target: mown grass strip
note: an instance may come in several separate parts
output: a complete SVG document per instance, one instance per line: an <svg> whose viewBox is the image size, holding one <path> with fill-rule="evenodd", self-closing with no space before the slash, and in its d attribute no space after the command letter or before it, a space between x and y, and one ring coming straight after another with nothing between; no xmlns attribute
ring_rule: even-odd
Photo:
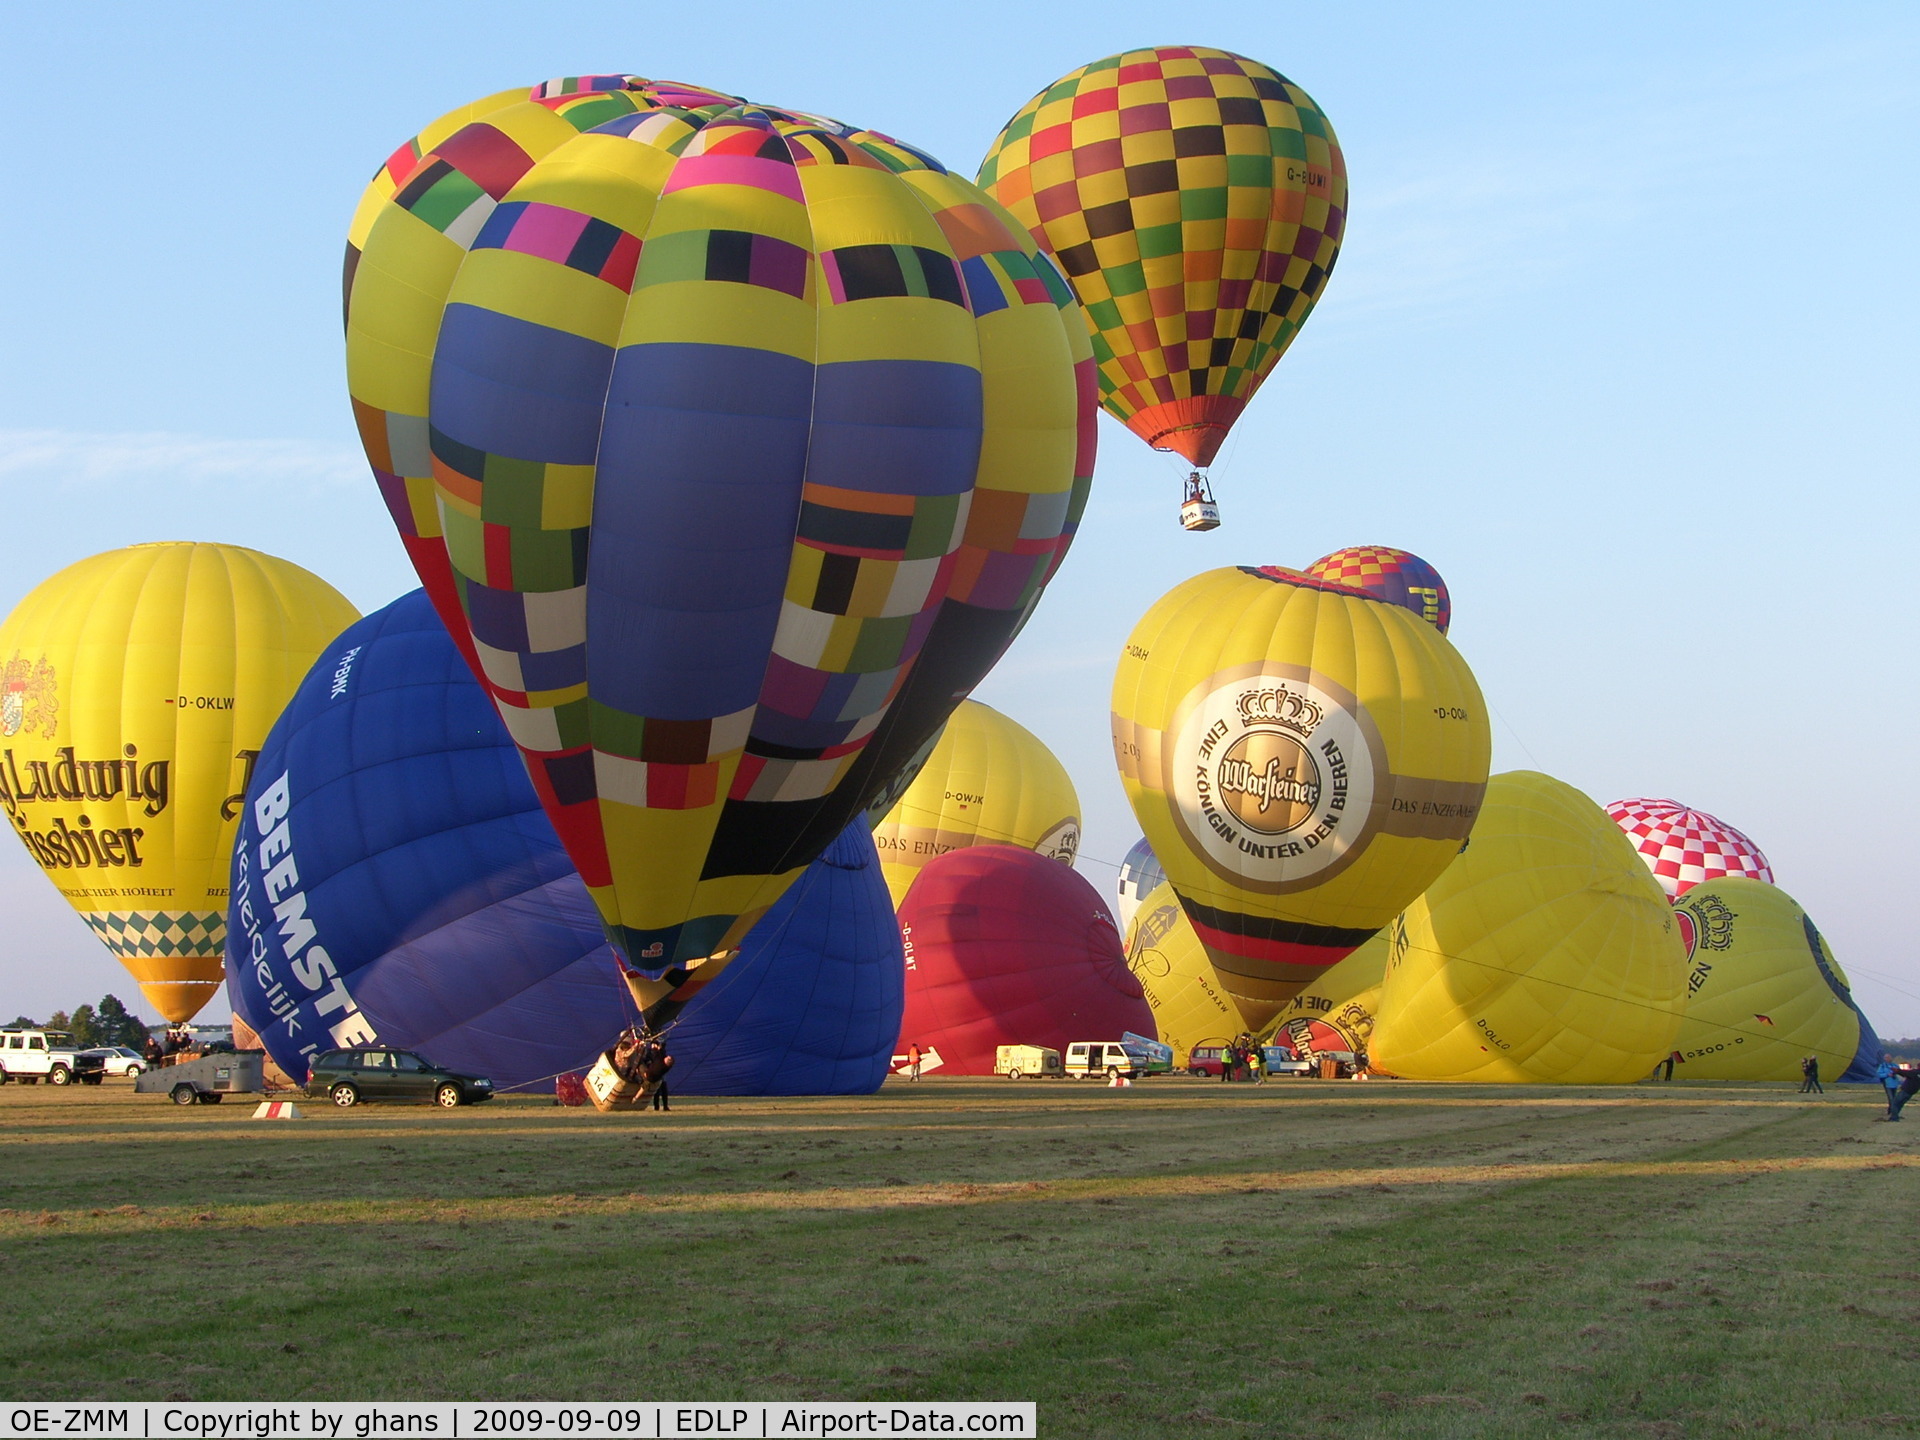
<svg viewBox="0 0 1920 1440"><path fill-rule="evenodd" d="M131 1234L178 1228L265 1229L333 1225L449 1224L657 1214L887 1210L914 1207L1217 1196L1226 1191L1246 1193L1461 1186L1495 1187L1542 1181L1749 1176L1796 1172L1920 1169L1920 1155L1887 1153L1851 1156L1804 1156L1726 1160L1510 1163L1276 1171L974 1183L899 1184L721 1192L632 1193L606 1196L544 1195L463 1199L339 1200L284 1204L0 1212L0 1236L22 1236L65 1228L82 1233Z"/></svg>

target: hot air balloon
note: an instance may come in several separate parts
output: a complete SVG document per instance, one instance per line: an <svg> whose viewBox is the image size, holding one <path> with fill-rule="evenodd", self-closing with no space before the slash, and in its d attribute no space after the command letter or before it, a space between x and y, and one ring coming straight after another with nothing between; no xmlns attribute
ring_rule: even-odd
<svg viewBox="0 0 1920 1440"><path fill-rule="evenodd" d="M1372 1035L1377 1022L1381 993L1394 930L1401 922L1397 919L1290 999L1275 1025L1274 1038L1285 1042L1303 1058L1332 1057L1351 1063L1372 1054Z"/></svg>
<svg viewBox="0 0 1920 1440"><path fill-rule="evenodd" d="M1673 904L1688 960L1688 997L1675 1048L1683 1058L1679 1078L1729 1080L1798 1080L1803 1057L1817 1055L1824 1077L1834 1080L1850 1066L1860 1042L1863 1022L1845 976L1814 923L1787 893L1759 880L1729 875L1695 884Z"/></svg>
<svg viewBox="0 0 1920 1440"><path fill-rule="evenodd" d="M1165 874L1145 837L1135 842L1123 858L1116 884L1115 916L1123 933L1130 933L1135 912L1148 895L1165 882Z"/></svg>
<svg viewBox="0 0 1920 1440"><path fill-rule="evenodd" d="M1409 610L1435 626L1443 635L1448 632L1451 615L1450 594L1439 572L1426 561L1408 551L1382 546L1348 546L1323 557L1307 569L1310 575L1366 591Z"/></svg>
<svg viewBox="0 0 1920 1440"><path fill-rule="evenodd" d="M1126 937L1127 964L1151 1007L1159 1041L1173 1047L1173 1067L1184 1070L1194 1045L1228 1043L1247 1028L1206 951L1188 923L1171 887L1162 882L1136 906Z"/></svg>
<svg viewBox="0 0 1920 1440"><path fill-rule="evenodd" d="M1093 362L1066 283L998 205L918 151L871 132L621 76L537 89L388 165L397 189L376 207L348 287L349 374L367 447L440 611L467 646L622 959L635 974L659 978L729 952L806 864L896 779L1024 624L1071 537L1092 473ZM441 537L428 536L426 474Z"/></svg>
<svg viewBox="0 0 1920 1440"><path fill-rule="evenodd" d="M1135 816L1251 1029L1263 1030L1296 994L1390 920L1446 867L1474 821L1487 775L1491 739L1482 697L1467 664L1439 632L1397 605L1290 570L1268 567L1211 570L1169 591L1134 627L1115 674L1112 709L1116 757Z"/></svg>
<svg viewBox="0 0 1920 1440"><path fill-rule="evenodd" d="M1517 771L1493 777L1467 846L1394 928L1371 1054L1381 1068L1410 1079L1613 1085L1638 1080L1672 1052L1686 996L1685 949L1665 898L1602 810L1577 789L1537 772Z"/></svg>
<svg viewBox="0 0 1920 1440"><path fill-rule="evenodd" d="M1012 1043L1065 1050L1073 1041L1118 1040L1127 1032L1153 1037L1153 1014L1128 966L1109 912L1093 887L1073 870L1029 849L985 843L947 853L924 867L898 910L906 952L906 1000L899 1041L937 1052L941 1074L992 1075L997 1047Z"/></svg>
<svg viewBox="0 0 1920 1440"><path fill-rule="evenodd" d="M140 545L95 556L67 567L29 592L0 627L0 797L21 841L92 930L134 975L148 1001L170 1022L184 1022L200 1010L222 981L228 852L251 764L279 710L328 640L358 617L351 604L323 581L291 562L230 545L184 542Z"/></svg>
<svg viewBox="0 0 1920 1440"><path fill-rule="evenodd" d="M499 1088L550 1088L555 1074L588 1068L611 1036L633 1021L633 1002L585 889L546 818L510 738L422 592L412 592L348 630L319 658L263 746L234 857L231 926L245 957L229 978L235 1008L289 1075L302 1077L315 1050L372 1042L416 1049L438 1063L490 1076ZM856 821L777 903L716 980L707 969L676 993L674 1088L687 1093L865 1093L883 1080L898 1028L902 981L899 937L865 825Z"/></svg>
<svg viewBox="0 0 1920 1440"><path fill-rule="evenodd" d="M1219 516L1203 476L1247 402L1290 345L1324 290L1340 249L1348 200L1345 164L1331 125L1306 92L1266 65L1220 49L1174 46L1124 52L1075 70L1028 101L997 137L980 169L979 183L1018 218L1066 272L1093 331L1102 406L1150 446L1178 453L1194 466L1181 516L1188 529L1213 529Z"/></svg>
<svg viewBox="0 0 1920 1440"><path fill-rule="evenodd" d="M939 855L977 843L1008 843L1031 849L1072 866L1080 841L1080 805L1065 768L1035 735L995 709L968 699L955 710L929 759L909 788L873 832L890 892L897 906L924 865Z"/></svg>
<svg viewBox="0 0 1920 1440"><path fill-rule="evenodd" d="M1713 816L1668 799L1637 797L1616 801L1606 807L1607 812L1632 843L1670 898L1677 898L1704 881L1725 876L1741 876L1772 884L1774 874L1759 847L1740 831Z"/></svg>

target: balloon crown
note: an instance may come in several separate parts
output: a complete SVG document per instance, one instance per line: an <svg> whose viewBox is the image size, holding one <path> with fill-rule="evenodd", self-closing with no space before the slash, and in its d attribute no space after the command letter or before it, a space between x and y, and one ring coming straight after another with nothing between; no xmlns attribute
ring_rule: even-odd
<svg viewBox="0 0 1920 1440"><path fill-rule="evenodd" d="M1243 723L1252 725L1263 722L1273 723L1299 734L1303 739L1310 737L1325 716L1323 707L1311 699L1282 686L1248 691L1240 696L1237 703Z"/></svg>

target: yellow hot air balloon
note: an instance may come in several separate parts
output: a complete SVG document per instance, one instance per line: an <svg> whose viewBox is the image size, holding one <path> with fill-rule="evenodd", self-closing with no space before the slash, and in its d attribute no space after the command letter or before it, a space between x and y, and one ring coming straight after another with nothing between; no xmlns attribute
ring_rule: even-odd
<svg viewBox="0 0 1920 1440"><path fill-rule="evenodd" d="M1277 1020L1273 1038L1284 1042L1303 1056L1370 1056L1392 933L1400 923L1399 918L1291 998Z"/></svg>
<svg viewBox="0 0 1920 1440"><path fill-rule="evenodd" d="M1743 877L1721 877L1694 886L1673 903L1688 956L1688 998L1675 1047L1684 1063L1675 1073L1682 1078L1728 1080L1799 1080L1803 1058L1817 1055L1824 1078L1838 1077L1852 1061L1859 1042L1860 1020L1847 980L1822 935L1791 896L1767 882Z"/></svg>
<svg viewBox="0 0 1920 1440"><path fill-rule="evenodd" d="M1363 592L1286 569L1266 567L1211 570L1169 591L1135 626L1118 666L1113 689L1113 744L1129 800L1155 854L1250 1027L1264 1030L1294 995L1367 940L1442 872L1474 821L1486 781L1491 739L1481 693L1466 663L1445 637L1409 611Z"/></svg>
<svg viewBox="0 0 1920 1440"><path fill-rule="evenodd" d="M5 699L0 700L0 797L21 841L84 920L136 978L147 999L171 1022L186 1021L204 1005L221 982L231 845L252 762L281 709L328 642L359 616L350 603L318 577L290 562L234 545L184 542L132 546L76 562L36 587L0 626Z"/></svg>
<svg viewBox="0 0 1920 1440"><path fill-rule="evenodd" d="M1456 1081L1591 1084L1626 1083L1643 1077L1672 1051L1685 996L1685 951L1664 894L1607 814L1579 790L1542 774L1520 770L1493 777L1469 843L1441 877L1411 905L1394 930L1371 1055L1381 1067L1405 1078Z"/></svg>
<svg viewBox="0 0 1920 1440"><path fill-rule="evenodd" d="M922 770L873 832L886 881L897 907L924 864L947 851L980 843L1004 843L1038 851L1073 865L1080 839L1080 805L1067 771L1041 741L1022 726L985 704L967 699L955 710Z"/></svg>
<svg viewBox="0 0 1920 1440"><path fill-rule="evenodd" d="M1143 988L1154 1015L1158 1039L1173 1047L1175 1069L1186 1067L1193 1046L1229 1041L1247 1028L1213 963L1184 915L1171 885L1161 884L1138 904L1127 933L1127 964Z"/></svg>

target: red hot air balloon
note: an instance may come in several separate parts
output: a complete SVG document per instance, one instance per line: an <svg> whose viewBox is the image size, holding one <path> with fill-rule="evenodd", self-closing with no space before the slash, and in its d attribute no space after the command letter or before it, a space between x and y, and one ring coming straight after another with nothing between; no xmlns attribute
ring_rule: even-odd
<svg viewBox="0 0 1920 1440"><path fill-rule="evenodd" d="M1075 1040L1119 1040L1125 1032L1155 1035L1151 1010L1127 963L1111 912L1093 887L1075 871L1034 851L990 843L952 851L924 867L898 910L909 968L900 1044L937 1052L942 1074L992 1075L998 1045L1029 1044L1064 1050Z"/></svg>

